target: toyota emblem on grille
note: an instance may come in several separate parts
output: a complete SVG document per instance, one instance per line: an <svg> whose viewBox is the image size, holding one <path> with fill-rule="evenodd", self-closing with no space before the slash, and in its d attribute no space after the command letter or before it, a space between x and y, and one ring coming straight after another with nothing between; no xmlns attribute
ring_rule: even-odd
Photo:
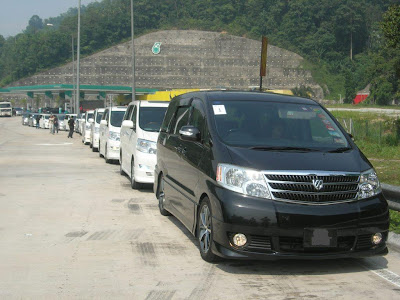
<svg viewBox="0 0 400 300"><path fill-rule="evenodd" d="M312 181L313 185L317 191L320 191L323 187L323 180L319 179L313 179Z"/></svg>

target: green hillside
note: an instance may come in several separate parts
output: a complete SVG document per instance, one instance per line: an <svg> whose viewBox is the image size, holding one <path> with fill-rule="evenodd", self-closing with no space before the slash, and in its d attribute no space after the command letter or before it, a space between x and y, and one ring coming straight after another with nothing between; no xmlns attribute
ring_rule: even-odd
<svg viewBox="0 0 400 300"><path fill-rule="evenodd" d="M259 40L263 34L268 36L271 44L296 52L306 58L305 67L312 70L314 78L325 90L326 98L338 99L340 94L348 100L353 98L357 90L371 83L372 101L381 104L389 103L393 98L399 98L398 88L400 75L399 33L400 9L398 4L389 9L397 0L207 0L134 0L135 36L162 29L192 29L212 31L225 31L231 34ZM57 17L44 20L37 16L33 16L24 32L6 39L0 35L0 87L38 72L64 63L71 60L71 41L77 30L77 8L72 8L67 12ZM104 0L90 4L82 9L81 30L81 54L85 56L130 39L130 0ZM45 26L48 22L55 26Z"/></svg>

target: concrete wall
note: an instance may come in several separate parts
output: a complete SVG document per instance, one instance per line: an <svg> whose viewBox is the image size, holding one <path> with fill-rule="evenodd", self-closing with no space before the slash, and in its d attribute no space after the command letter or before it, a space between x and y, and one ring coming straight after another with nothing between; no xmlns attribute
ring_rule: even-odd
<svg viewBox="0 0 400 300"><path fill-rule="evenodd" d="M136 87L165 89L178 88L216 88L220 87L240 89L246 89L251 86L259 86L259 66L261 46L262 42L221 33L198 31L169 30L151 33L135 39L136 67ZM105 50L85 58L81 59L80 78L80 84L101 85L131 85L131 42L127 42ZM316 94L316 98L323 98L322 88L314 82L310 72L301 68L302 57L292 52L274 46L268 45L267 75L263 80L263 86L272 89L290 89L303 84L312 87ZM72 84L72 62L63 66L49 70L11 84L11 86L24 85L63 84ZM152 48L155 42L162 42L160 54L152 54Z"/></svg>

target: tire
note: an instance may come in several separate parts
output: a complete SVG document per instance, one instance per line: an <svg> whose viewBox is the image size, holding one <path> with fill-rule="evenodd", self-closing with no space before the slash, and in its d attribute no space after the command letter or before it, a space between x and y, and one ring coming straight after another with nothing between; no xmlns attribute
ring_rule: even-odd
<svg viewBox="0 0 400 300"><path fill-rule="evenodd" d="M157 192L159 210L161 215L165 216L169 216L171 215L164 207L165 199L164 184L164 180L163 175L161 175L159 181L158 194Z"/></svg>
<svg viewBox="0 0 400 300"><path fill-rule="evenodd" d="M105 146L105 155L104 153L105 162L109 164L111 161L111 160L107 158L107 143Z"/></svg>
<svg viewBox="0 0 400 300"><path fill-rule="evenodd" d="M92 147L92 152L96 152L96 148L94 146L93 148L93 144L92 146L91 149Z"/></svg>
<svg viewBox="0 0 400 300"><path fill-rule="evenodd" d="M208 262L213 262L217 260L217 256L212 252L213 240L213 235L212 214L210 202L208 198L204 198L200 206L198 214L197 225L197 235L199 243L199 248L202 259Z"/></svg>
<svg viewBox="0 0 400 300"><path fill-rule="evenodd" d="M99 157L102 158L103 156L101 153L101 144L99 139L99 149L98 147L99 151Z"/></svg>
<svg viewBox="0 0 400 300"><path fill-rule="evenodd" d="M141 185L139 183L135 181L134 176L134 161L132 158L131 165L131 177L130 175L131 187L133 189L140 189Z"/></svg>
<svg viewBox="0 0 400 300"><path fill-rule="evenodd" d="M125 173L122 168L122 152L120 152L120 161L119 159L120 165L120 175L123 175L121 176L125 175Z"/></svg>

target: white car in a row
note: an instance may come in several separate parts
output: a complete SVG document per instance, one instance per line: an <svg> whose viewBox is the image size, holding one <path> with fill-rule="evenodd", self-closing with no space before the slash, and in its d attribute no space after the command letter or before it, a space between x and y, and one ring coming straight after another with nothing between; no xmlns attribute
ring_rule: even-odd
<svg viewBox="0 0 400 300"><path fill-rule="evenodd" d="M124 117L121 130L121 142L119 154L120 170L121 176L125 173L129 176L132 188L136 189L140 188L142 183L154 183L154 170L156 162L156 157L157 149L156 144L160 128L166 111L169 104L167 101L132 101L129 105Z"/></svg>
<svg viewBox="0 0 400 300"><path fill-rule="evenodd" d="M159 132L164 116L170 101L151 101L137 100L132 102L126 107L119 106L103 108L99 108L94 111L88 111L80 123L84 122L82 129L82 140L85 144L89 143L93 151L99 150L99 156L105 158L106 163L113 161L119 161L121 175L127 174L130 179L132 189L137 189L141 187L142 183L153 183L157 149L156 144Z"/></svg>

